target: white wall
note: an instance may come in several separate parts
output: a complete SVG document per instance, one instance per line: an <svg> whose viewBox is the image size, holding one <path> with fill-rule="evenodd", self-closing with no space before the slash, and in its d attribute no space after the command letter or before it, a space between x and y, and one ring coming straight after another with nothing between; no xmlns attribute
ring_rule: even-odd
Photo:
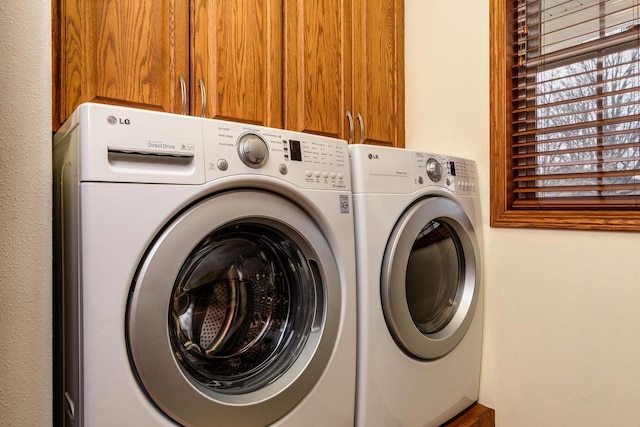
<svg viewBox="0 0 640 427"><path fill-rule="evenodd" d="M50 23L51 2L45 1L3 0L0 10L0 339L0 426L46 426L51 424L51 170L51 83L50 60L51 56Z"/></svg>
<svg viewBox="0 0 640 427"><path fill-rule="evenodd" d="M497 427L610 426L640 426L640 308L640 264L639 260L640 233L622 233L499 229L489 228L489 0L405 0L406 28L407 147L470 157L477 160L481 175L485 249L485 324L480 402L496 409Z"/></svg>

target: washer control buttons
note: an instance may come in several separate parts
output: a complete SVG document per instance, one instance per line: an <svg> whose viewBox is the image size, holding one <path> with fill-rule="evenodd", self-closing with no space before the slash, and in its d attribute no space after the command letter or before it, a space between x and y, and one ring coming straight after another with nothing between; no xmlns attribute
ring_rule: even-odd
<svg viewBox="0 0 640 427"><path fill-rule="evenodd" d="M269 152L267 144L261 137L253 133L248 133L241 136L237 144L237 149L240 159L248 166L252 168L259 168L264 165L268 157Z"/></svg>
<svg viewBox="0 0 640 427"><path fill-rule="evenodd" d="M280 164L279 167L279 171L282 175L286 175L288 173L288 169L286 165L284 164Z"/></svg>
<svg viewBox="0 0 640 427"><path fill-rule="evenodd" d="M305 172L305 173L307 177L311 177L312 175L312 171L308 169Z"/></svg>

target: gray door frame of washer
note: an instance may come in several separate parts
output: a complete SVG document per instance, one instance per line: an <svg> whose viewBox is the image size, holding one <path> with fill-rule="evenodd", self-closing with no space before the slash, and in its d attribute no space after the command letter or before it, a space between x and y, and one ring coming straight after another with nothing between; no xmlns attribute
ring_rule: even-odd
<svg viewBox="0 0 640 427"><path fill-rule="evenodd" d="M276 194L255 190L244 190L217 194L202 201L182 213L162 231L143 260L133 284L129 305L127 335L132 364L142 386L150 398L168 417L183 425L232 425L257 426L270 424L290 412L310 391L324 372L336 343L340 321L341 301L341 284L337 264L327 240L311 217L294 203ZM307 259L312 258L316 261L322 280L320 296L324 298L321 328L311 328L306 343L296 361L275 380L261 389L243 394L226 394L215 392L190 378L176 361L170 340L168 320L173 287L180 270L193 248L206 236L231 222L261 223L276 228L295 243Z"/></svg>

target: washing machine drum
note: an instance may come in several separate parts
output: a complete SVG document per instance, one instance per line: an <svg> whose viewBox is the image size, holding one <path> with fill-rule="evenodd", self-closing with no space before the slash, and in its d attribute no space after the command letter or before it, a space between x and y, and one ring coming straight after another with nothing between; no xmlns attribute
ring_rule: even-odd
<svg viewBox="0 0 640 427"><path fill-rule="evenodd" d="M412 357L428 360L445 356L462 340L472 321L478 301L481 277L480 268L480 250L473 224L460 205L454 201L443 197L431 197L420 200L406 210L396 224L385 251L381 280L381 299L386 322L392 335L401 348Z"/></svg>
<svg viewBox="0 0 640 427"><path fill-rule="evenodd" d="M324 370L336 340L339 317L340 295L337 265L326 240L310 217L290 201L272 194L256 191L243 191L218 195L196 205L180 216L161 234L146 256L132 290L128 318L129 347L134 369L143 388L158 407L174 421L187 425L266 425L287 414L311 389Z"/></svg>

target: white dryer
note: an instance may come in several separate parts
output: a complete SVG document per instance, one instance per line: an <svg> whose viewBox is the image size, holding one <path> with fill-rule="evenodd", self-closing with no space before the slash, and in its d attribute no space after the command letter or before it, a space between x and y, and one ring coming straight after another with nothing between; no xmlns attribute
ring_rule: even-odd
<svg viewBox="0 0 640 427"><path fill-rule="evenodd" d="M356 233L358 299L358 363L356 413L356 425L363 427L391 427L438 426L478 400L483 311L481 239L481 227L476 165L470 160L400 149L364 145L349 146L351 159Z"/></svg>
<svg viewBox="0 0 640 427"><path fill-rule="evenodd" d="M95 426L268 426L354 426L356 339L355 255L348 148L345 141L251 125L95 104L83 104L54 137L55 215L55 316L59 322L56 329L56 412L66 425Z"/></svg>

